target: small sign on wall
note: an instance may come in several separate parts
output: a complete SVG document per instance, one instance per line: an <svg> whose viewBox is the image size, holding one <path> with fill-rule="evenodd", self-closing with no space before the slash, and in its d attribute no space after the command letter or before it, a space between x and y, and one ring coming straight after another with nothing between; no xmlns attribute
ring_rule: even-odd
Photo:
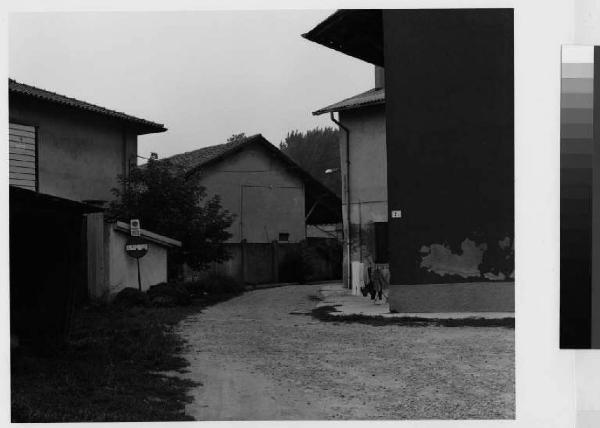
<svg viewBox="0 0 600 428"><path fill-rule="evenodd" d="M139 219L131 219L130 222L130 234L131 236L140 237L140 223Z"/></svg>
<svg viewBox="0 0 600 428"><path fill-rule="evenodd" d="M401 218L402 216L401 210L392 210L391 213L391 217L394 218Z"/></svg>

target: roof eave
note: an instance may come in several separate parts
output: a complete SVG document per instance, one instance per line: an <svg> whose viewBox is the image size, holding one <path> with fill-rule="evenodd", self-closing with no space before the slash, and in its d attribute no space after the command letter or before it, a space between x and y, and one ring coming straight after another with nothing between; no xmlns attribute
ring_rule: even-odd
<svg viewBox="0 0 600 428"><path fill-rule="evenodd" d="M384 66L383 49L383 38L381 10L377 9L360 9L348 10L340 9L321 22L311 30L301 35L303 38L355 58L380 66Z"/></svg>
<svg viewBox="0 0 600 428"><path fill-rule="evenodd" d="M36 100L55 105L59 105L69 109L85 112L99 116L109 118L115 121L128 124L130 128L135 131L137 135L142 135L154 133L159 133L167 131L167 128L162 124L139 118L80 100L68 97L64 95L55 93L33 86L18 82L9 78L9 95L29 99ZM49 94L48 95L32 93L27 91L26 88L36 91ZM84 104L85 105L75 105L67 100ZM52 98L52 96L64 98L62 100ZM18 87L11 87L11 82L16 86Z"/></svg>
<svg viewBox="0 0 600 428"><path fill-rule="evenodd" d="M379 100L377 101L350 106L338 107L328 107L312 112L312 115L317 116L327 113L354 110L367 107L385 104L385 100Z"/></svg>
<svg viewBox="0 0 600 428"><path fill-rule="evenodd" d="M143 135L161 133L166 132L168 129L162 125L158 124L160 125L156 126L137 127L133 127L136 131L137 135Z"/></svg>
<svg viewBox="0 0 600 428"><path fill-rule="evenodd" d="M149 231L145 229L140 229L140 235L144 238L159 245L166 247L181 247L182 245L181 241L176 240L172 238L164 236L154 232ZM115 228L117 230L124 233L130 233L130 225L124 222L120 221L116 221Z"/></svg>

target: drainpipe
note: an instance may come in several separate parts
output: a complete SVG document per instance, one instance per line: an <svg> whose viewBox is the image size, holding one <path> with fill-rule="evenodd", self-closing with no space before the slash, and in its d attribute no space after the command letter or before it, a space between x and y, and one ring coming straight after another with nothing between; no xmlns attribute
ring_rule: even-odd
<svg viewBox="0 0 600 428"><path fill-rule="evenodd" d="M330 118L335 124L345 132L346 138L346 182L347 218L348 230L346 240L348 259L347 273L348 279L348 288L351 289L352 287L351 255L351 224L350 217L351 213L350 196L350 151L349 153L350 130L335 119L334 112L330 112Z"/></svg>

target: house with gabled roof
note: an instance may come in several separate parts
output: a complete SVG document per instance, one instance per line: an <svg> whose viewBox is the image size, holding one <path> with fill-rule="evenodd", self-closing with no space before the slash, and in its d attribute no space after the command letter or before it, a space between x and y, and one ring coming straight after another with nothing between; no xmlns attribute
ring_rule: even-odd
<svg viewBox="0 0 600 428"><path fill-rule="evenodd" d="M376 66L374 74L374 88L345 99L314 111L313 115L333 114L338 113L338 122L345 130L340 141L340 149L341 171L345 190L343 194L345 220L350 219L350 229L346 220L344 263L346 267L343 271L344 281L357 295L362 286L370 281L369 270L380 270L385 278L389 278L387 157L386 140L385 93L383 69Z"/></svg>
<svg viewBox="0 0 600 428"><path fill-rule="evenodd" d="M307 238L307 225L333 224L341 221L341 201L334 193L314 178L262 136L262 134L242 138L223 144L206 147L166 158L170 162L181 167L189 179L197 179L206 189L208 196L219 195L222 207L234 215L233 223L229 229L231 237L225 244L232 257L229 261L214 267L214 270L231 275L246 283L279 282L279 266L286 250Z"/></svg>
<svg viewBox="0 0 600 428"><path fill-rule="evenodd" d="M10 184L44 193L77 201L91 201L103 205L114 198L110 189L118 186L117 175L127 175L130 169L137 164L137 153L138 135L166 132L164 125L99 106L9 79L9 98Z"/></svg>
<svg viewBox="0 0 600 428"><path fill-rule="evenodd" d="M324 47L369 63L375 67L375 85L372 89L314 111L315 115L328 113L341 130L340 141L344 235L344 283L356 293L367 278L368 267L380 270L389 278L389 310L405 313L436 312L512 312L514 308L514 134L513 77L513 11L509 9L365 9L341 10L332 14L301 36Z"/></svg>
<svg viewBox="0 0 600 428"><path fill-rule="evenodd" d="M69 310L73 304L117 292L127 286L138 287L136 262L125 254L124 243L129 233L123 225L104 222L104 209L114 197L112 189L120 185L118 175L126 176L137 163L138 136L167 131L163 125L10 79L8 83L9 111L9 129L8 142L9 154L11 277L11 316L20 333L26 335L35 331L46 332L40 326L50 326L55 334L64 332ZM181 246L180 242L152 233L147 260L141 260L141 280L144 288L167 279L167 249L172 246Z"/></svg>

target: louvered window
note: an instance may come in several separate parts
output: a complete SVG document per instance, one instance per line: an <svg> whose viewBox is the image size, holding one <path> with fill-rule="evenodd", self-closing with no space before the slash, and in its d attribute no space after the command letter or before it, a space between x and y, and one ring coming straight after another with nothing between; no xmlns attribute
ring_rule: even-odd
<svg viewBox="0 0 600 428"><path fill-rule="evenodd" d="M14 186L37 191L37 160L36 131L35 127L13 123L9 123L9 184Z"/></svg>

